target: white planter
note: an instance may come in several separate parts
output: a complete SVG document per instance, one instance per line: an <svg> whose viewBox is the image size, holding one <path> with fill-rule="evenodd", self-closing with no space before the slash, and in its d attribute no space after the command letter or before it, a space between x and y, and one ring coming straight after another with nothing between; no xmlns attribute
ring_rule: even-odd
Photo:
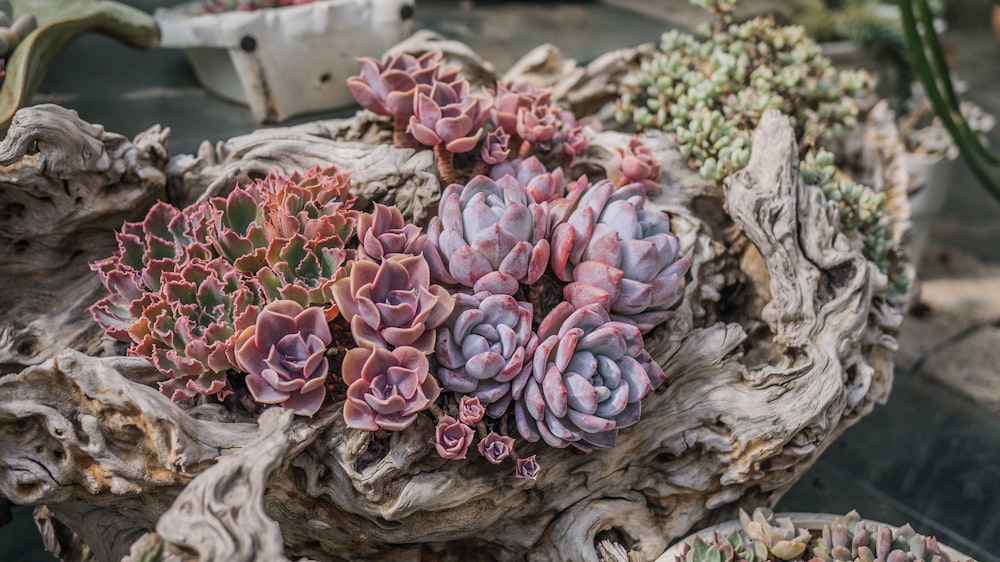
<svg viewBox="0 0 1000 562"><path fill-rule="evenodd" d="M657 558L655 562L674 562L676 557L680 554L681 546L697 537L707 540L711 539L715 530L725 535L740 527L740 523L737 519L705 528L691 534L673 545ZM830 514L789 512L789 513L776 513L776 518L790 518L796 526L814 532L820 532L824 525L832 524L836 516ZM940 544L941 549L954 560L961 561L972 560L972 558L944 544ZM881 522L864 519L865 523L883 525ZM894 532L897 527L892 525L888 525Z"/></svg>
<svg viewBox="0 0 1000 562"><path fill-rule="evenodd" d="M921 257L925 251L929 240L931 225L946 200L956 165L957 159L941 155L928 155L905 153L904 162L909 178L908 194L911 216L911 232L907 247L907 251L914 265L919 267Z"/></svg>
<svg viewBox="0 0 1000 562"><path fill-rule="evenodd" d="M237 11L214 14L196 14L198 2L159 10L153 14L162 31L162 47L183 48L201 85L216 95L249 106L255 118L262 122L279 122L298 114L349 106L354 102L344 81L359 71L355 57L379 55L408 35L415 0L319 0L309 4L245 12Z"/></svg>

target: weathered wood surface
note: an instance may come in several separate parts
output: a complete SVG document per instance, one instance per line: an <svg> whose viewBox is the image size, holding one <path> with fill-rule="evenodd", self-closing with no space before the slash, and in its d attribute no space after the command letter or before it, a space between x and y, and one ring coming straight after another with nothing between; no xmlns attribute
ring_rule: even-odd
<svg viewBox="0 0 1000 562"><path fill-rule="evenodd" d="M459 462L442 460L427 443L433 432L431 418L420 417L411 427L384 440L369 433L347 429L335 403L307 422L270 412L257 423L208 404L186 410L156 393L149 366L140 360L48 351L45 363L0 379L0 495L15 503L45 504L54 520L76 532L98 560L138 559L157 550L168 560L276 560L306 557L322 560L598 560L598 555L653 559L696 524L732 517L737 507L774 503L842 431L888 396L899 313L885 302L886 278L850 246L836 228L835 212L817 189L802 185L792 132L783 116L770 112L759 125L751 165L718 187L691 173L664 134L643 135L665 164L660 204L671 213L673 227L693 260L684 298L674 317L647 337L647 347L664 367L668 381L644 402L641 422L621 432L617 448L590 453L519 444L521 455L537 454L542 471L537 481L520 480L476 455ZM268 172L332 163L353 171L354 188L364 197L401 204L411 218L423 218L439 189L429 151L365 145L384 134L371 115L254 133L174 159L167 166L140 166L152 178L165 168L169 189L177 201L224 193L236 183ZM573 169L603 169L613 176L612 151L626 136L595 132L590 151ZM85 325L87 299L62 286L65 319ZM42 216L46 197L60 197L62 183L42 181L24 216ZM99 228L110 252L110 231L129 211L118 210L69 228ZM22 271L59 269L66 257L59 251L22 260ZM122 169L155 151L134 149L109 155L107 169ZM96 151L94 126L75 122L59 135L82 135ZM73 153L54 143L36 157L49 163ZM51 345L74 347L75 339L59 333ZM86 194L102 202L103 183ZM60 320L29 311L45 325ZM25 112L61 113L53 108L28 108ZM131 200L139 214L149 199Z"/></svg>

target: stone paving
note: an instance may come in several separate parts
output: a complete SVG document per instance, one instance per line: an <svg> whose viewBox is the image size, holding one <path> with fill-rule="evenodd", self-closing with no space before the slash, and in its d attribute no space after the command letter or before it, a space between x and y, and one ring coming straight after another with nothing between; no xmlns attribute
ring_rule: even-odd
<svg viewBox="0 0 1000 562"><path fill-rule="evenodd" d="M879 408L836 441L778 505L783 510L843 512L856 507L867 517L897 524L907 522L980 560L1000 560L1000 281L1000 205L977 186L967 169L957 171L949 200L932 230L932 246L923 259L922 296L902 328L894 388L887 405ZM158 122L172 127L170 154L193 153L203 140L219 141L257 128L247 109L213 98L199 88L181 55L174 51L141 52L125 49L102 37L86 36L58 59L34 101L58 103L79 111L82 118L130 137ZM698 12L682 0L607 0L608 5L583 2L460 2L453 0L420 0L416 24L465 41L502 69L533 46L549 41L584 63L604 51L654 40L669 26L656 17L662 14L684 28L700 22ZM989 35L986 19L973 10L987 10L990 3L968 0L947 38L957 74L970 85L967 96L993 114L1000 115L1000 51ZM42 550L27 508L16 508L14 523L0 529L0 561L53 560ZM773 0L750 0L744 10L754 14L778 3ZM343 111L304 116L285 124L344 115ZM134 0L128 2L148 11L167 2ZM1000 147L1000 132L993 131L993 145ZM641 12L622 10L625 3ZM109 73L108 67L129 70Z"/></svg>

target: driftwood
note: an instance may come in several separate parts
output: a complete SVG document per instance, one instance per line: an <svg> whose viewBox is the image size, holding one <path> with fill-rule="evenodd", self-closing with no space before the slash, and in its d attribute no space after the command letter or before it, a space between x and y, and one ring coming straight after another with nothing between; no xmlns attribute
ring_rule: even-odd
<svg viewBox="0 0 1000 562"><path fill-rule="evenodd" d="M428 416L388 438L346 428L338 404L328 404L314 420L294 419L270 409L259 420L239 418L211 404L184 409L153 390L154 372L142 360L53 351L43 363L0 379L0 495L13 503L47 505L47 529L71 529L97 560L143 560L155 552L165 560L280 560L306 557L321 560L652 560L697 524L731 518L738 506L773 504L839 434L888 396L900 312L885 302L887 279L839 234L835 211L817 189L802 185L793 133L784 116L768 112L755 133L751 164L719 186L698 178L662 133L642 137L666 164L658 204L670 212L674 229L693 260L684 298L673 318L647 336L647 348L665 369L667 382L644 402L641 422L621 432L617 448L589 453L519 443L521 455L537 454L542 471L537 481L521 480L475 454L460 462L442 460L428 444L434 425ZM413 221L425 217L439 189L429 152L366 144L379 137L377 119L364 113L354 118L258 132L173 159L165 168L170 192L179 202L225 192L237 183L270 171L334 164L353 171L353 186L363 198L399 204ZM590 152L572 168L616 174L610 155L625 135L593 132ZM67 322L86 323L86 297L63 286ZM43 217L44 198L61 196L62 183L41 181L26 217ZM110 230L126 213L120 211L72 228L106 228L101 248L110 248ZM22 271L53 271L65 258L59 253L24 261ZM152 149L109 154L109 169L119 169ZM78 150L56 142L36 158L53 162ZM95 127L76 121L58 134L86 137ZM23 109L31 120L65 113L49 107ZM73 348L75 339L62 335L53 344ZM40 322L62 322L31 311ZM148 199L131 200L139 213ZM83 198L102 198L96 187Z"/></svg>

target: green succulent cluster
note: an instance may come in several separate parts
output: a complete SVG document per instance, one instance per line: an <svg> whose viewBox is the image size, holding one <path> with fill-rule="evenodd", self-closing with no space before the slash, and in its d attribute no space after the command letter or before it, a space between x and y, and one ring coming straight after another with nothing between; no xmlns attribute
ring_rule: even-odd
<svg viewBox="0 0 1000 562"><path fill-rule="evenodd" d="M623 95L616 105L616 119L622 124L633 123L639 128L658 128L674 134L679 148L704 178L718 180L744 167L749 161L751 147L750 134L766 109L777 109L790 116L800 147L806 150L822 139L837 138L845 128L855 127L859 109L857 99L869 90L868 75L862 71L836 71L800 26L776 26L772 17L759 17L741 24L731 24L731 15L737 0L691 0L694 4L706 9L717 17L715 27L700 29L698 37L675 30L662 34L659 53L640 67L640 85L644 88L637 96Z"/></svg>
<svg viewBox="0 0 1000 562"><path fill-rule="evenodd" d="M726 535L716 532L706 540L699 536L683 545L674 562L767 562L772 561L847 562L875 562L924 560L930 562L949 562L953 559L940 548L935 538L919 535L908 524L894 531L886 525L864 522L856 510L836 519L829 525L825 525L820 533L815 534L804 528L797 528L792 520L785 518L776 518L768 508L757 508L751 518L744 510L740 512L741 527Z"/></svg>
<svg viewBox="0 0 1000 562"><path fill-rule="evenodd" d="M800 170L805 184L819 187L829 201L836 202L840 227L854 246L858 248L864 257L874 263L889 279L888 297L892 300L902 297L908 289L909 281L904 268L901 250L894 237L892 225L887 215L887 198L885 193L879 192L868 186L853 181L842 173L838 173L834 163L834 154L821 149L808 153L801 163Z"/></svg>

